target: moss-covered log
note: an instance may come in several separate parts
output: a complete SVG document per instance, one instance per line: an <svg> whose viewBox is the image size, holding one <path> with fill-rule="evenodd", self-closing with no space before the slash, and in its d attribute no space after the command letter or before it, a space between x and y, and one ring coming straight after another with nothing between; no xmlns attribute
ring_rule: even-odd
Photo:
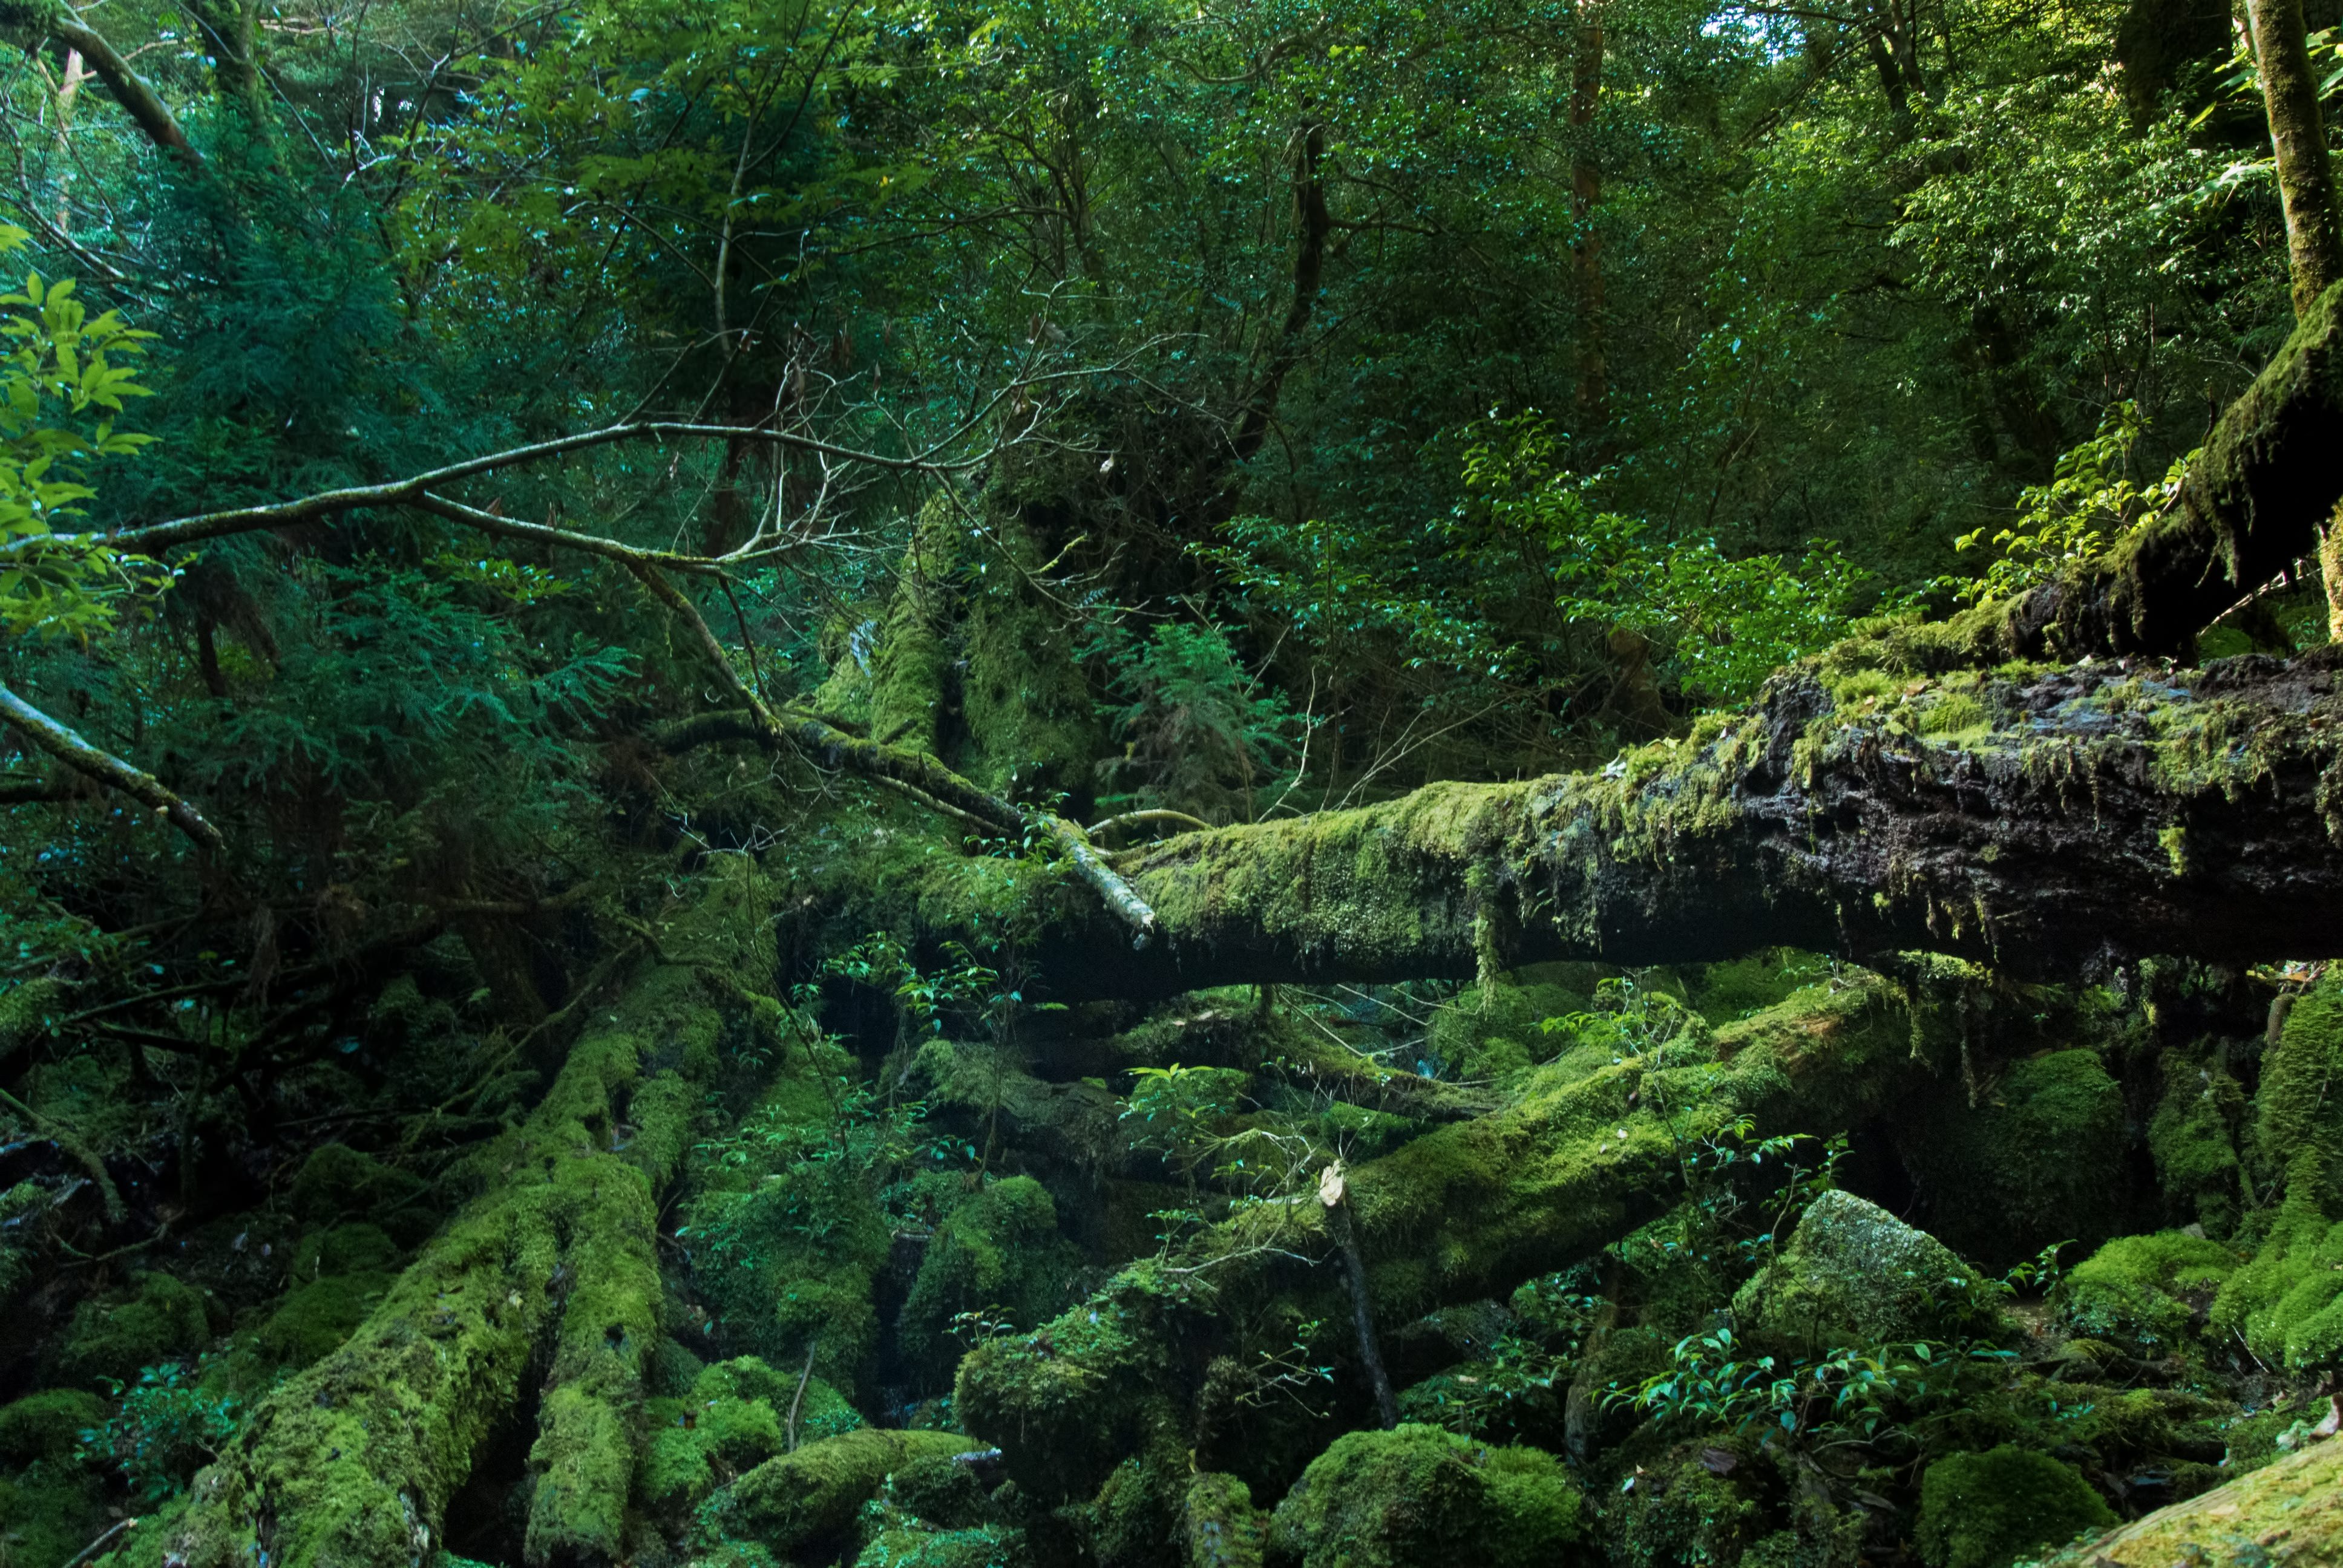
<svg viewBox="0 0 2343 1568"><path fill-rule="evenodd" d="M1439 783L1376 807L1185 835L1116 859L1127 881L1159 915L1165 938L1141 953L1095 904L1058 903L1044 928L1051 981L1063 996L1149 996L1231 982L1461 977L1564 957L1631 964L1723 959L1774 942L1856 957L1917 949L1967 955L2015 974L2060 978L2099 958L2167 952L2231 962L2343 953L2343 704L2326 653L2287 663L2251 656L2197 669L2107 661L1917 677L1883 643L1855 642L1779 677L1751 709L1703 720L1689 737L1627 751L1599 773L1495 785ZM980 884L942 865L925 874L918 915L937 929L981 915L960 906Z"/></svg>
<svg viewBox="0 0 2343 1568"><path fill-rule="evenodd" d="M130 1556L196 1568L408 1563L431 1560L448 1508L488 1438L528 1404L523 1381L538 1381L525 1559L531 1564L618 1562L645 1426L646 1378L661 1331L662 1286L655 1251L658 1194L679 1172L718 1061L719 1001L779 1014L739 982L770 965L769 887L746 866L704 872L696 901L657 922L662 960L632 978L571 1048L549 1091L528 1120L467 1159L480 1194L439 1231L348 1341L261 1402L227 1452L198 1476L183 1513L130 1543ZM750 1020L769 1034L778 1018Z"/></svg>
<svg viewBox="0 0 2343 1568"><path fill-rule="evenodd" d="M1816 988L1696 1045L1689 1041L1593 1069L1563 1061L1540 1070L1512 1106L1473 1121L1443 1127L1345 1173L1353 1231L1365 1264L1374 1317L1389 1326L1447 1304L1505 1293L1520 1282L1585 1257L1657 1214L1677 1194L1684 1151L1745 1116L1766 1133L1833 1131L1862 1121L1890 1096L1915 1059L1911 1016L1894 984L1874 975ZM1097 1295L1031 1334L985 1342L960 1364L957 1408L972 1432L1001 1446L1020 1484L1048 1497L1087 1495L1132 1454L1197 1450L1200 1462L1241 1471L1250 1465L1242 1368L1304 1321L1348 1321L1324 1211L1312 1191L1242 1209L1165 1256L1130 1267Z"/></svg>
<svg viewBox="0 0 2343 1568"><path fill-rule="evenodd" d="M199 1477L184 1517L145 1539L186 1568L428 1561L448 1502L467 1479L478 1446L518 1403L531 1362L550 1352L531 1462L537 1476L528 1532L530 1563L615 1561L638 1444L644 1363L657 1340L660 1287L654 1255L655 1193L677 1170L700 1097L690 1083L711 1068L718 1016L699 997L692 970L664 967L635 983L620 1010L577 1043L546 1099L523 1126L488 1147L476 1164L488 1191L434 1239L347 1343L265 1400L226 1455Z"/></svg>

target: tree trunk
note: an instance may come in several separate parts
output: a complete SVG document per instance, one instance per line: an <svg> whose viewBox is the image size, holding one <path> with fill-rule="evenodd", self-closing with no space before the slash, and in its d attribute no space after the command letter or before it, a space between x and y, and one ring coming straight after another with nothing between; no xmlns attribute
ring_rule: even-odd
<svg viewBox="0 0 2343 1568"><path fill-rule="evenodd" d="M2343 238L2338 225L2331 167L2318 106L2318 85L2308 55L2302 0L2248 0L2248 12L2287 225L2293 298L2298 317L2307 313L2321 295L2343 277Z"/></svg>
<svg viewBox="0 0 2343 1568"><path fill-rule="evenodd" d="M1573 206L1575 273L1579 308L1578 379L1575 400L1583 436L1607 423L1607 371L1603 320L1604 299L1601 237L1594 217L1601 198L1601 169L1593 143L1594 126L1599 106L1604 38L1603 0L1579 0L1569 120L1574 131Z"/></svg>
<svg viewBox="0 0 2343 1568"><path fill-rule="evenodd" d="M1147 997L1232 983L1461 978L1554 958L1641 964L1725 959L1777 942L1861 959L1913 948L1963 954L2023 976L2066 976L2107 955L2179 953L2233 962L2343 955L2343 706L2323 652L2289 664L2254 657L2199 671L2096 663L1924 679L1855 643L1778 678L1752 709L1623 756L1601 773L1492 785L1442 783L1372 808L1184 835L1115 861L1131 888L1156 912L1163 939L1133 953L1124 927L1095 902L1056 902L1038 950L1061 997ZM964 880L944 869L920 904L940 937L1000 914L952 902Z"/></svg>

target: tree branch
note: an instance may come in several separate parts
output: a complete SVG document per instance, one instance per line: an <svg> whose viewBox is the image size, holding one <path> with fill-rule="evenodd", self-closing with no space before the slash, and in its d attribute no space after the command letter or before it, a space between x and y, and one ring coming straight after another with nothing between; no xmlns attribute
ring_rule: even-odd
<svg viewBox="0 0 2343 1568"><path fill-rule="evenodd" d="M0 686L0 716L14 723L32 743L66 766L106 786L132 796L162 815L203 847L216 850L225 848L221 834L202 815L153 776L87 742L81 735L27 703L5 686Z"/></svg>
<svg viewBox="0 0 2343 1568"><path fill-rule="evenodd" d="M61 5L38 4L29 0L0 0L0 34L31 54L44 38L53 38L77 52L150 141L182 159L191 169L203 166L174 115L155 90L102 35L81 23Z"/></svg>

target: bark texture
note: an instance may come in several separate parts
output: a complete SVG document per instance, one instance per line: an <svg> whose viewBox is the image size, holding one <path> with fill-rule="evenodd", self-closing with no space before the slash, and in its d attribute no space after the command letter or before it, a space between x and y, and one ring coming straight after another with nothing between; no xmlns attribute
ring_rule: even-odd
<svg viewBox="0 0 2343 1568"><path fill-rule="evenodd" d="M2343 712L2329 653L2285 663L2253 655L2196 670L2099 663L1916 678L1873 645L1855 643L1783 676L1750 710L1624 755L1600 773L1496 785L1442 783L1373 808L1185 835L1117 859L1126 881L1157 914L1163 938L1141 953L1095 904L1061 904L1044 937L1050 979L1061 995L1137 997L1235 982L1463 977L1561 957L1633 964L1722 959L1779 942L1858 958L1916 948L1963 954L2023 976L2069 976L2097 958L2177 951L2223 962L2343 955ZM940 890L921 910L932 921L951 908Z"/></svg>
<svg viewBox="0 0 2343 1568"><path fill-rule="evenodd" d="M2302 0L2248 0L2247 8L2287 225L2293 298L2298 316L2308 310L2322 293L2343 277L2343 232L2339 234L2331 167L2318 106L2319 86L2308 53Z"/></svg>

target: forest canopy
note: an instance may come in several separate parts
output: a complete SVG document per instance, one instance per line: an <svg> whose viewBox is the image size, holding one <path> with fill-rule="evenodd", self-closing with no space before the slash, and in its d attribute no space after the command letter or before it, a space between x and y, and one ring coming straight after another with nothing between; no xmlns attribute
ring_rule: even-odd
<svg viewBox="0 0 2343 1568"><path fill-rule="evenodd" d="M833 0L0 0L0 1523L7 1568L900 1568L1492 1563L2000 1568L2020 1562L2343 1561L2343 910L2342 232L2328 149L2343 71L2336 0L1319 0L835 4Z"/></svg>

